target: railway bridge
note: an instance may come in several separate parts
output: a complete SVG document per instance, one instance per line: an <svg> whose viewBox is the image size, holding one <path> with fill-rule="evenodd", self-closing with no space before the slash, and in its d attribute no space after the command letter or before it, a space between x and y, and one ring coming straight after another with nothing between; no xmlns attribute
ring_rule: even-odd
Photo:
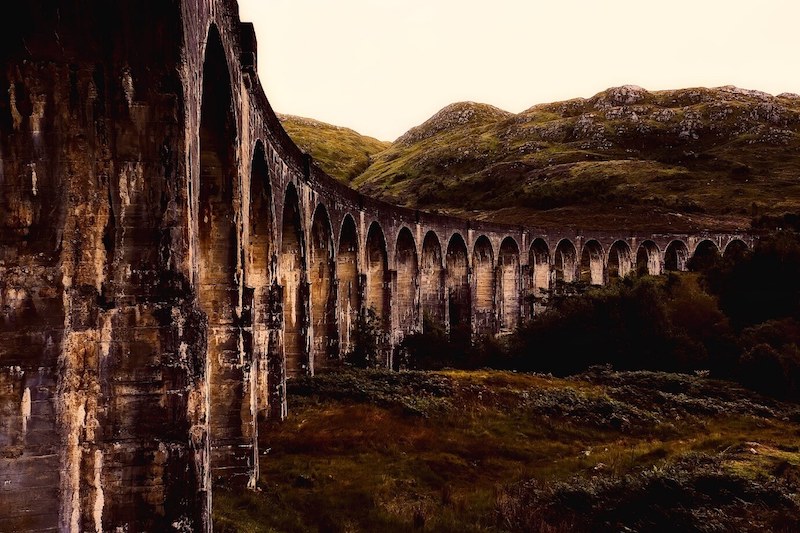
<svg viewBox="0 0 800 533"><path fill-rule="evenodd" d="M32 0L8 6L0 42L0 531L208 531L214 481L254 488L258 475L259 419L286 416L285 380L335 367L352 347L357 318L371 309L386 335L383 365L392 366L392 346L422 327L424 314L448 328L466 326L474 336L508 332L540 310L536 300L562 280L602 284L636 270L654 274L683 269L694 255L737 253L753 244L753 236L720 233L668 234L564 228L537 228L491 224L396 207L352 191L324 173L286 136L258 80L254 26L240 21L235 0Z"/></svg>

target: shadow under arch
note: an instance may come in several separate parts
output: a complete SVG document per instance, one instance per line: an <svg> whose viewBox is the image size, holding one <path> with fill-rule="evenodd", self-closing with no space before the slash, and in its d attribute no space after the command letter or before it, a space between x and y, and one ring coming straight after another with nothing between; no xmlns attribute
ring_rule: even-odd
<svg viewBox="0 0 800 533"><path fill-rule="evenodd" d="M389 281L388 258L386 242L384 233L379 223L375 221L370 225L367 236L365 249L366 269L366 284L365 311L374 313L378 323L382 338L378 339L380 363L384 366L390 366L391 362L388 357L387 346L390 323Z"/></svg>
<svg viewBox="0 0 800 533"><path fill-rule="evenodd" d="M445 286L447 303L448 327L451 337L459 336L463 333L466 338L470 337L472 332L471 325L471 294L469 278L469 267L468 250L464 238L458 233L454 233L449 240L446 255L446 265Z"/></svg>
<svg viewBox="0 0 800 533"><path fill-rule="evenodd" d="M424 317L443 327L445 319L444 274L442 248L438 237L433 230L426 232L423 242L420 272L420 297L422 312Z"/></svg>
<svg viewBox="0 0 800 533"><path fill-rule="evenodd" d="M485 235L481 235L475 242L473 250L473 258L474 298L473 306L474 334L478 336L491 335L495 333L495 291L496 287L494 253L490 240Z"/></svg>
<svg viewBox="0 0 800 533"><path fill-rule="evenodd" d="M336 325L335 281L336 277L334 247L331 223L326 207L321 203L316 207L312 220L309 255L309 276L311 307L312 340L310 366L312 373L329 367L331 362L338 354L338 336Z"/></svg>
<svg viewBox="0 0 800 533"><path fill-rule="evenodd" d="M252 295L251 311L253 334L252 346L254 366L251 379L255 382L256 400L256 412L259 419L268 417L270 406L282 403L282 398L273 395L282 381L282 365L274 346L270 346L270 326L268 318L270 311L271 290L275 275L275 264L273 199L264 144L258 139L253 151L249 189L249 241L247 249L247 267L245 273L245 282Z"/></svg>
<svg viewBox="0 0 800 533"><path fill-rule="evenodd" d="M592 285L602 285L604 281L604 251L600 243L597 240L591 239L584 244L581 255L579 280Z"/></svg>
<svg viewBox="0 0 800 533"><path fill-rule="evenodd" d="M577 270L578 266L577 259L577 251L573 242L568 239L563 239L558 242L555 250L553 259L554 267L554 280L556 285L555 290L564 290L558 286L567 283L572 283L577 281Z"/></svg>
<svg viewBox="0 0 800 533"><path fill-rule="evenodd" d="M750 250L747 244L740 239L732 239L725 247L722 254L724 259L728 261L737 261L743 258Z"/></svg>
<svg viewBox="0 0 800 533"><path fill-rule="evenodd" d="M352 338L361 306L361 287L358 268L359 238L353 217L349 213L344 216L340 230L339 242L336 257L336 266L338 294L338 319L340 338L340 357L349 353L353 350Z"/></svg>
<svg viewBox="0 0 800 533"><path fill-rule="evenodd" d="M256 460L253 443L243 432L246 422L242 418L249 401L246 397L244 373L241 367L239 349L240 333L235 311L239 303L239 288L236 282L239 239L233 202L239 191L235 190L238 179L235 149L239 146L229 68L220 36L215 24L208 31L202 77L201 117L199 131L200 153L198 200L198 302L208 319L206 366L208 375L210 463L213 475L223 477L233 484L242 486L254 483L253 474L248 463Z"/></svg>
<svg viewBox="0 0 800 533"><path fill-rule="evenodd" d="M551 274L550 267L550 250L545 240L541 238L535 238L531 244L528 254L529 271L528 274L528 289L527 293L528 305L528 316L532 317L545 310L544 301L550 289Z"/></svg>
<svg viewBox="0 0 800 533"><path fill-rule="evenodd" d="M686 271L689 254L687 245L684 241L677 239L669 243L664 252L664 269L667 271Z"/></svg>
<svg viewBox="0 0 800 533"><path fill-rule="evenodd" d="M498 256L499 278L498 300L499 306L499 328L501 332L510 332L515 330L519 324L520 310L520 252L516 241L511 237L506 237L501 243Z"/></svg>
<svg viewBox="0 0 800 533"><path fill-rule="evenodd" d="M403 335L418 330L418 286L419 264L416 245L412 234L409 228L404 227L399 231L395 247L396 291L393 295L394 312L397 320L397 329Z"/></svg>
<svg viewBox="0 0 800 533"><path fill-rule="evenodd" d="M687 265L690 271L704 271L715 266L720 261L721 257L720 251L717 245L712 241L707 238L697 243Z"/></svg>
<svg viewBox="0 0 800 533"><path fill-rule="evenodd" d="M307 373L309 369L306 322L308 310L306 305L307 295L305 248L301 209L297 190L293 183L289 183L286 188L283 205L281 250L279 259L281 282L283 289L284 354L287 378Z"/></svg>
<svg viewBox="0 0 800 533"><path fill-rule="evenodd" d="M609 249L607 263L607 271L609 280L624 278L633 272L633 260L631 248L626 241L620 240L616 240Z"/></svg>
<svg viewBox="0 0 800 533"><path fill-rule="evenodd" d="M636 258L636 273L639 275L645 275L656 276L662 274L661 261L661 252L656 244L651 240L646 240L641 243L637 249Z"/></svg>

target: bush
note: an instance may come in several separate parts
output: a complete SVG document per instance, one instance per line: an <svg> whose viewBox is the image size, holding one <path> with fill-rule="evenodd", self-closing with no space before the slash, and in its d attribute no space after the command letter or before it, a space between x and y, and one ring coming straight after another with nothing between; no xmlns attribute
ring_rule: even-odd
<svg viewBox="0 0 800 533"><path fill-rule="evenodd" d="M782 480L752 480L726 469L719 458L697 454L685 456L675 463L622 476L597 475L590 478L577 477L567 482L546 483L533 479L508 486L498 493L495 509L497 524L501 529L511 531L719 531L796 531L800 524L800 505L794 496L794 487Z"/></svg>
<svg viewBox="0 0 800 533"><path fill-rule="evenodd" d="M379 366L382 362L386 344L386 337L384 324L371 307L359 315L352 333L353 349L345 355L344 360L346 364L358 368L373 368Z"/></svg>
<svg viewBox="0 0 800 533"><path fill-rule="evenodd" d="M423 322L423 331L407 335L400 344L395 359L397 368L420 370L438 370L448 367L464 369L472 369L484 367L507 368L507 352L501 340L490 336L478 338L473 342L468 324L454 326L448 335L442 324L425 315Z"/></svg>
<svg viewBox="0 0 800 533"><path fill-rule="evenodd" d="M668 283L654 278L629 278L606 287L591 289L584 294L553 301L547 311L521 327L511 340L511 360L516 369L550 372L561 375L580 372L595 364L610 364L619 369L691 370L706 366L707 351L705 347L716 333L712 330L707 338L695 339L694 320L702 325L724 323L724 318L714 304L713 299L692 299L682 280L677 278ZM691 315L693 320L688 328L675 318L684 313Z"/></svg>
<svg viewBox="0 0 800 533"><path fill-rule="evenodd" d="M747 254L738 261L725 261L704 273L705 284L711 292L719 296L720 305L733 324L738 329L770 320L791 317L800 318L800 235L788 232L780 232L759 240L752 254Z"/></svg>
<svg viewBox="0 0 800 533"><path fill-rule="evenodd" d="M423 319L423 331L410 334L405 337L399 346L395 361L398 367L404 369L429 370L437 370L452 365L454 359L453 346L442 324L432 320L430 316L426 314Z"/></svg>
<svg viewBox="0 0 800 533"><path fill-rule="evenodd" d="M741 357L739 369L742 384L764 394L784 398L800 399L800 352L796 344L786 344L778 348L762 342L749 350Z"/></svg>

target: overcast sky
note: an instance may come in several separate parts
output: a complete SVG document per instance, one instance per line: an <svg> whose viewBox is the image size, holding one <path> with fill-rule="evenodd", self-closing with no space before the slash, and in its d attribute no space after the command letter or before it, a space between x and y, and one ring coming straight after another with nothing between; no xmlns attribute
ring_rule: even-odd
<svg viewBox="0 0 800 533"><path fill-rule="evenodd" d="M516 113L538 103L590 96L613 85L636 84L650 90L703 86L731 85L773 93L800 92L800 0L396 0L239 0L242 20L254 22L259 43L259 73L268 97L276 111L315 118L390 141L450 103L467 100L485 102Z"/></svg>

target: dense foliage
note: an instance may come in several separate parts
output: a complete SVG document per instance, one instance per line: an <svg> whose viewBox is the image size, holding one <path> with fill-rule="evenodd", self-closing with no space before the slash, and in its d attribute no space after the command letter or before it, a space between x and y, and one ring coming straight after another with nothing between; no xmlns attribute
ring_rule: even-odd
<svg viewBox="0 0 800 533"><path fill-rule="evenodd" d="M558 375L578 373L594 365L608 364L620 370L710 371L714 376L735 379L759 391L782 397L800 398L800 239L796 233L778 232L762 239L753 251L723 259L718 256L701 257L693 262L694 273L670 273L667 277L632 276L604 287L588 288L577 286L568 288L579 294L561 298L557 292L550 296L547 310L524 324L513 334L499 341L484 339L471 346L462 331L448 338L441 327L426 319L424 333L409 336L403 343L404 362L409 368L433 369L448 366L464 368L488 367L552 373Z"/></svg>

